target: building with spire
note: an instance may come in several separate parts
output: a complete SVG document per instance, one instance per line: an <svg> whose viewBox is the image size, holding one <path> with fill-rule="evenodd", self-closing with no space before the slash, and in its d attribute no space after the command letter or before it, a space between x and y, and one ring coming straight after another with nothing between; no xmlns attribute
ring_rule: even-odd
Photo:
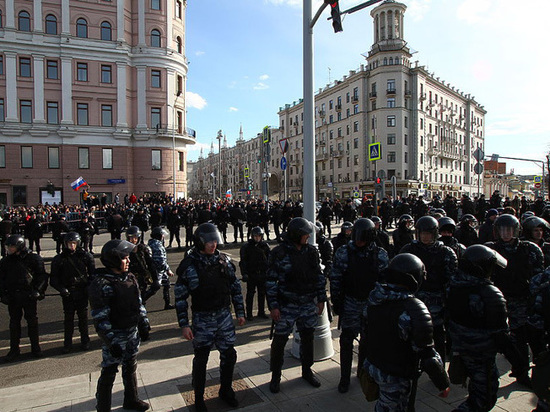
<svg viewBox="0 0 550 412"><path fill-rule="evenodd" d="M0 205L30 205L49 202L79 203L80 193L71 189L71 183L81 176L88 184L89 193L106 193L109 199L117 193L173 193L175 187L178 196L187 196L186 163L187 145L195 143L195 132L186 126L186 84L188 63L184 52L186 0L122 1L35 0L31 1L2 0L0 7Z"/></svg>

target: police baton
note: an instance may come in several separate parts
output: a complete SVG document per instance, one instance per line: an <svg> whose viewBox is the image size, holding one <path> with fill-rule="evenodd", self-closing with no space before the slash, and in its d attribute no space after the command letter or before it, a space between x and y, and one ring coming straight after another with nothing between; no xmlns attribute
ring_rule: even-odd
<svg viewBox="0 0 550 412"><path fill-rule="evenodd" d="M416 365L416 369L415 374L412 381L411 390L410 394L407 408L407 412L415 412L415 404L417 391L418 383L419 378L422 373L422 371L420 368L420 361L418 358L415 363Z"/></svg>

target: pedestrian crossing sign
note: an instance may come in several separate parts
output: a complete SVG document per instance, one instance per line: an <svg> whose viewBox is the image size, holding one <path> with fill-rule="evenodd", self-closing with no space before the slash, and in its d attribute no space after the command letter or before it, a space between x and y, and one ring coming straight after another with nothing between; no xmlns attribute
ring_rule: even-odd
<svg viewBox="0 0 550 412"><path fill-rule="evenodd" d="M542 176L538 175L539 176L534 176L534 183L542 183Z"/></svg>
<svg viewBox="0 0 550 412"><path fill-rule="evenodd" d="M380 141L375 143L369 144L369 161L373 161L382 159L381 158L381 145Z"/></svg>

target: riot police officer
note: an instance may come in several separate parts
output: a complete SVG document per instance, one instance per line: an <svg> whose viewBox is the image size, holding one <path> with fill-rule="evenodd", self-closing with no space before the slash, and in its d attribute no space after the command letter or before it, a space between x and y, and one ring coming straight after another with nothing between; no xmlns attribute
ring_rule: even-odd
<svg viewBox="0 0 550 412"><path fill-rule="evenodd" d="M164 310L174 309L174 306L170 304L170 277L174 276L174 274L168 265L166 251L164 244L164 239L167 234L166 230L161 227L156 227L151 230L151 238L148 242L148 246L152 252L152 257L158 272L158 277L163 289L163 298L165 303Z"/></svg>
<svg viewBox="0 0 550 412"><path fill-rule="evenodd" d="M39 343L39 336L37 312L37 300L43 300L48 283L48 276L45 270L43 258L26 248L24 238L20 235L10 235L6 241L7 256L0 260L0 296L1 302L7 305L10 318L9 324L10 334L10 350L5 359L8 363L15 360L20 356L21 321L23 314L27 323L29 340L31 344L31 353L33 357L41 357L42 353Z"/></svg>
<svg viewBox="0 0 550 412"><path fill-rule="evenodd" d="M479 243L478 235L476 229L477 223L477 219L471 214L464 214L461 218L455 233L455 238L466 247Z"/></svg>
<svg viewBox="0 0 550 412"><path fill-rule="evenodd" d="M265 287L267 266L270 250L269 245L263 240L264 230L258 226L251 229L251 239L244 245L240 248L240 260L239 265L241 270L242 280L247 283L246 300L246 314L248 322L253 320L253 307L255 291L258 290L258 317L264 319L268 318L265 312L266 291Z"/></svg>
<svg viewBox="0 0 550 412"><path fill-rule="evenodd" d="M392 246L390 243L390 237L387 231L382 229L382 219L377 216L373 216L369 219L371 219L375 226L375 231L376 235L375 240L376 244L381 247L387 251L389 256L392 256Z"/></svg>
<svg viewBox="0 0 550 412"><path fill-rule="evenodd" d="M157 269L152 256L152 252L149 246L139 242L142 234L141 230L136 226L130 226L126 232L126 239L128 241L136 246L130 254L130 272L137 278L143 304L160 289L160 281Z"/></svg>
<svg viewBox="0 0 550 412"><path fill-rule="evenodd" d="M541 249L534 243L518 238L520 224L516 216L505 214L498 217L494 223L496 241L486 243L487 246L495 250L508 261L506 268L496 267L493 279L495 286L501 290L506 300L509 313L509 321L512 338L522 357L523 363L520 368L512 368L512 375L520 383L530 387L530 378L524 370L528 370L529 362L529 343L534 355L537 355L541 348L540 336L536 338L532 336L528 321L529 312L531 311L530 302L531 297L530 284L532 278L543 273L544 269L544 258Z"/></svg>
<svg viewBox="0 0 550 412"><path fill-rule="evenodd" d="M422 216L416 223L416 235L417 239L402 248L400 253L410 253L418 257L425 265L427 277L420 287L416 295L427 307L432 317L435 348L444 361L445 359L446 337L444 324L445 314L444 299L446 286L448 282L457 269L457 258L454 251L437 239L438 235L438 222L433 216Z"/></svg>
<svg viewBox="0 0 550 412"><path fill-rule="evenodd" d="M333 246L330 240L327 239L324 234L324 227L322 223L318 221L315 222L316 238L316 242L320 255L321 263L323 267L323 272L326 278L329 278L332 270L333 258Z"/></svg>
<svg viewBox="0 0 550 412"><path fill-rule="evenodd" d="M455 231L456 227L455 221L451 218L446 216L438 219L438 228L440 237L437 239L440 241L446 246L450 247L455 253L459 259L465 251L466 247L457 240L454 236Z"/></svg>
<svg viewBox="0 0 550 412"><path fill-rule="evenodd" d="M266 286L268 305L274 323L274 337L271 345L270 364L272 375L270 386L270 392L275 393L280 392L280 383L285 345L295 323L300 336L301 343L300 350L300 358L302 366L302 378L315 387L320 387L321 383L314 375L311 369L313 362L313 347L314 329L317 323L318 315L322 313L326 301L325 278L321 270L319 253L316 248L308 243L309 236L313 233L313 224L304 218L298 217L292 219L289 223L282 243L273 249L270 255Z"/></svg>
<svg viewBox="0 0 550 412"><path fill-rule="evenodd" d="M394 250L395 254L398 254L401 249L406 245L410 243L414 240L414 220L412 216L408 214L403 214L399 218L396 230L392 231L392 235Z"/></svg>
<svg viewBox="0 0 550 412"><path fill-rule="evenodd" d="M167 248L172 248L172 243L175 237L179 249L181 248L180 227L182 223L182 219L176 206L174 206L171 210L167 217L167 227L169 231L170 235L169 243Z"/></svg>
<svg viewBox="0 0 550 412"><path fill-rule="evenodd" d="M109 241L102 247L100 260L105 267L97 270L89 289L89 297L92 315L96 331L102 342L102 370L98 381L96 395L96 408L98 412L106 412L111 410L112 387L118 370L118 365L122 364L122 378L124 386L124 396L123 409L143 411L149 410L149 405L138 398L137 377L136 373L137 365L137 355L140 343L138 327L142 330L146 330L149 323L145 308L142 304L139 292L139 287L135 276L129 272L129 256L135 246L127 241L115 239Z"/></svg>
<svg viewBox="0 0 550 412"><path fill-rule="evenodd" d="M237 356L234 346L236 338L230 307L232 301L240 327L245 324L244 307L240 284L235 274L235 267L227 255L217 251L217 245L223 244L220 234L215 225L207 222L198 226L194 234L194 246L180 264L177 270L178 277L175 288L177 318L185 339L192 341L194 350L193 368L192 372L195 397L195 411L206 411L204 396L207 363L212 346L216 346L220 353L220 398L232 407L238 407L238 401L232 388L232 379ZM192 303L192 326L189 321L187 300L190 295Z"/></svg>
<svg viewBox="0 0 550 412"><path fill-rule="evenodd" d="M464 382L467 376L470 380L468 388L469 398L457 407L456 411L490 411L496 403L499 384L499 373L495 362L497 352L505 352L514 364L519 361L519 354L511 342L507 319L506 301L500 290L495 287L491 280L492 275L497 267L504 268L507 262L501 255L484 245L473 245L467 248L458 262L458 271L451 279L448 292L449 331L452 339L453 358L450 365L460 362L465 371L465 376L457 377ZM450 366L450 374L454 368Z"/></svg>
<svg viewBox="0 0 550 412"><path fill-rule="evenodd" d="M550 243L545 241L546 236L550 233L550 224L545 220L536 216L532 216L523 221L522 226L522 230L523 238L532 242L541 248L544 256L544 268L550 266Z"/></svg>
<svg viewBox="0 0 550 412"><path fill-rule="evenodd" d="M416 388L413 382L418 379L419 369L426 372L440 392L439 396L446 397L449 392L449 379L445 371L445 365L438 353L434 350L432 337L433 328L429 311L421 300L415 298L414 294L424 281L426 274L424 265L420 259L408 253L401 253L390 261L388 268L383 272L384 283L377 282L369 297L364 316L364 327L366 359L363 367L379 386L380 395L375 410L403 412L414 409L414 400Z"/></svg>
<svg viewBox="0 0 550 412"><path fill-rule="evenodd" d="M52 230L52 238L56 243L56 252L58 255L62 251L64 244L64 236L70 232L70 227L66 220L66 216L64 214L60 214L57 221L54 224Z"/></svg>
<svg viewBox="0 0 550 412"><path fill-rule="evenodd" d="M344 221L341 226L341 232L333 238L332 237L331 241L333 245L333 249L334 253L342 246L348 243L351 237L352 227L353 229L353 223L346 221Z"/></svg>
<svg viewBox="0 0 550 412"><path fill-rule="evenodd" d="M361 317L365 308L369 294L378 280L381 272L388 266L389 260L387 251L375 244L376 231L374 223L369 218L360 218L354 223L350 242L338 249L335 255L332 272L330 277L331 295L334 311L340 317L339 322L342 332L340 336L340 358L341 376L338 388L339 393L345 393L349 390L353 353L353 341L361 333ZM363 336L361 336L359 348L358 363L358 374L362 367L365 357Z"/></svg>
<svg viewBox="0 0 550 412"><path fill-rule="evenodd" d="M64 342L63 353L69 353L72 349L72 340L74 329L75 312L78 317L78 327L81 338L81 348L85 350L89 349L88 318L88 287L91 277L95 271L95 264L93 256L82 248L80 235L74 232L65 233L63 242L64 246L62 252L54 257L51 264L50 285L61 294L64 314Z"/></svg>
<svg viewBox="0 0 550 412"><path fill-rule="evenodd" d="M3 218L0 222L0 253L3 258L6 254L5 243L7 239L12 233L14 226L10 213L4 213Z"/></svg>

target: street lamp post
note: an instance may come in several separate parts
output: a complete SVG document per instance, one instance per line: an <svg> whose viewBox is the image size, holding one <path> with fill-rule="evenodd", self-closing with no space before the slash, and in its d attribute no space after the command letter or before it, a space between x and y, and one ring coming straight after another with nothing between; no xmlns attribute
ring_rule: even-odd
<svg viewBox="0 0 550 412"><path fill-rule="evenodd" d="M174 204L177 200L177 194L176 175L177 177L176 168L176 141L175 137L176 127L176 105L178 97L183 93L181 91L177 91L176 97L175 97L173 106L172 139L173 157L172 161L173 171L173 192Z"/></svg>
<svg viewBox="0 0 550 412"><path fill-rule="evenodd" d="M222 162L221 155L222 157L221 148L222 132L223 131L219 130L216 138L218 139L219 147L218 171L217 175L218 181L218 186L219 198L221 201L222 197L221 174L221 166Z"/></svg>

